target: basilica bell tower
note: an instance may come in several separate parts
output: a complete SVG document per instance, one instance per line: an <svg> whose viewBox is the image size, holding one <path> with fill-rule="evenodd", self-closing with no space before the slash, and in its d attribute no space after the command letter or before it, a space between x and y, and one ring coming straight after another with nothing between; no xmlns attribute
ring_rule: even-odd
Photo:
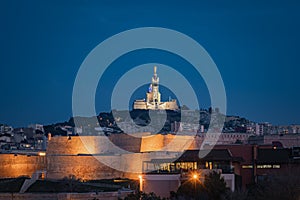
<svg viewBox="0 0 300 200"><path fill-rule="evenodd" d="M176 100L174 99L170 99L170 100L166 102L162 102L161 99L161 95L159 91L159 78L157 74L157 68L158 67L154 66L154 72L151 83L146 94L146 102L145 99L135 100L133 105L133 109L137 109L156 110L178 110L178 106Z"/></svg>

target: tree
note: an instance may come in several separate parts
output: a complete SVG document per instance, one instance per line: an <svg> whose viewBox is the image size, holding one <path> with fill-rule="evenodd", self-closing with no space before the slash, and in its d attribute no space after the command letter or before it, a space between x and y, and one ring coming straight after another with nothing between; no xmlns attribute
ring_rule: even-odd
<svg viewBox="0 0 300 200"><path fill-rule="evenodd" d="M212 200L219 200L223 199L228 195L229 189L226 185L226 182L225 182L223 177L221 177L221 174L216 172L217 171L214 171L205 176L204 185L204 187L209 199Z"/></svg>
<svg viewBox="0 0 300 200"><path fill-rule="evenodd" d="M294 169L296 168L281 172L280 174L271 174L268 176L266 176L264 180L262 180L251 188L249 191L247 200L248 199L263 200L265 199L280 200L299 200L300 198L300 184L299 179L300 173L300 169Z"/></svg>
<svg viewBox="0 0 300 200"><path fill-rule="evenodd" d="M189 180L185 182L181 185L177 191L177 196L178 196L185 199L189 199L218 200L225 199L228 195L230 191L228 187L226 187L226 183L223 178L222 178L220 173L214 171L207 175L206 175L203 183L200 182L200 180Z"/></svg>
<svg viewBox="0 0 300 200"><path fill-rule="evenodd" d="M185 182L178 188L176 196L180 198L178 199L200 199L204 200L208 199L208 197L204 187L201 183L200 180L189 180Z"/></svg>

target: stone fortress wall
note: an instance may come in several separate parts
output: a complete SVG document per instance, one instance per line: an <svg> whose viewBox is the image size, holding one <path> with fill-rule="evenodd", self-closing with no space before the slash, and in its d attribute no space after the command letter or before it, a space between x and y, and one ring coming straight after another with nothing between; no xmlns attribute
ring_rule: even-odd
<svg viewBox="0 0 300 200"><path fill-rule="evenodd" d="M0 177L3 178L14 178L22 176L26 176L30 177L34 172L46 169L46 156L30 155L30 156L18 154L0 154L0 164L1 162L0 169Z"/></svg>
<svg viewBox="0 0 300 200"><path fill-rule="evenodd" d="M167 149L174 152L183 151L181 147L190 145L193 141L193 136L177 136L174 141L174 135L151 135L140 137L134 137L123 134L118 134L107 137L103 136L99 136L65 137L53 137L49 142L47 150L47 178L57 179L73 175L82 179L95 179L116 178L116 177L137 179L139 174L144 171L143 161L149 161L153 158L168 158L176 156L178 153L170 154L163 152L165 144L173 144ZM130 153L121 153L112 146L113 144L129 152ZM162 151L158 153L153 153L153 151ZM107 139L108 138L112 143L108 142ZM174 144L170 143L172 140ZM112 168L108 166L114 166Z"/></svg>
<svg viewBox="0 0 300 200"><path fill-rule="evenodd" d="M82 179L95 179L108 178L138 176L135 174L122 172L131 169L131 171L141 172L142 166L141 160L146 159L148 154L144 154L140 153L142 140L140 137L132 137L125 134L120 134L118 135L112 135L108 137L102 136L86 136L80 137L76 136L72 137L52 137L50 141L48 141L48 147L46 152L46 156L40 156L36 151L35 155L25 155L29 152L8 153L4 153L0 154L0 178L15 178L21 176L26 176L31 177L34 172L39 171L46 171L46 178L57 179L66 177L73 175ZM132 154L124 154L122 155L112 147L117 146L126 151ZM117 167L119 170L112 169L101 162ZM30 151L29 154L35 154Z"/></svg>
<svg viewBox="0 0 300 200"><path fill-rule="evenodd" d="M152 135L148 133L135 134L135 137L125 134L116 134L108 136L77 136L67 137L63 136L53 137L48 142L48 147L46 152L46 156L33 155L29 156L20 154L0 154L0 178L12 178L20 176L31 176L34 172L44 170L47 178L58 179L72 175L82 179L98 179L123 177L136 179L141 172L145 171L144 161L149 161L154 158L174 158L181 152L187 149L199 149L204 140L204 136L173 135L171 134L164 135L160 134ZM218 144L225 143L233 143L241 134L233 134L229 135L223 134L219 139ZM273 138L272 140L267 137L265 138L270 140L264 143L270 143L275 140L279 140L281 138ZM216 137L212 135L206 138L209 143ZM122 149L128 151L120 153ZM246 141L249 137L244 136ZM298 140L293 137L294 142ZM116 145L120 149L115 149Z"/></svg>
<svg viewBox="0 0 300 200"><path fill-rule="evenodd" d="M129 135L125 134L114 134L109 136L76 136L66 137L62 136L56 137L52 137L48 144L47 151L47 155L66 155L89 154L98 154L117 153L114 147L115 146L121 147L123 149L130 152L140 152L141 144L141 138L137 137L133 137Z"/></svg>

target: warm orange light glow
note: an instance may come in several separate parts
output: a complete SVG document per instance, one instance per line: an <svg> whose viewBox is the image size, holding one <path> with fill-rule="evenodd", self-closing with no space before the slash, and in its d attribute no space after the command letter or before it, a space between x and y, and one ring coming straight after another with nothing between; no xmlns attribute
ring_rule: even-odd
<svg viewBox="0 0 300 200"><path fill-rule="evenodd" d="M194 174L193 177L193 179L198 179L198 175L196 174Z"/></svg>
<svg viewBox="0 0 300 200"><path fill-rule="evenodd" d="M143 179L142 175L137 176L139 177L139 190L142 191L143 191L143 181L142 177Z"/></svg>
<svg viewBox="0 0 300 200"><path fill-rule="evenodd" d="M46 156L46 152L39 152L38 155L41 156Z"/></svg>

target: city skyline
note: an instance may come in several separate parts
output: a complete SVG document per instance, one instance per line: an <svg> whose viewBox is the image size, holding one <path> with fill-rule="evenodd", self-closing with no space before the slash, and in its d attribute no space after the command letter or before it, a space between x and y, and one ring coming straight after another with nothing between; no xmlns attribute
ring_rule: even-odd
<svg viewBox="0 0 300 200"><path fill-rule="evenodd" d="M83 1L75 1L69 4L65 1L61 2L43 2L35 1L27 2L1 1L0 14L4 32L1 30L1 57L0 62L2 74L0 81L0 89L2 93L0 100L0 122L15 126L25 126L32 123L49 124L69 119L72 115L72 91L76 74L81 64L90 51L101 42L113 35L132 28L150 26L170 28L181 32L193 38L203 46L214 60L223 78L227 96L227 114L242 116L252 121L261 122L267 121L274 124L299 124L300 110L298 103L300 99L300 85L297 80L300 72L297 48L300 44L299 33L300 35L300 15L297 11L300 5L296 0L283 5L279 2L250 4L237 2L231 2L227 4L221 1L215 6L208 3L191 2L187 3L169 2L160 3L156 2L141 4L133 1L130 5L120 2L102 2L90 1L88 5ZM194 77L190 66L183 60L169 53L155 50L147 50L131 52L117 60L109 68L101 79L104 86L100 84L95 98L97 103L96 108L97 112L110 111L110 96L115 84L122 75L137 65L148 63L160 63L170 66L189 78L195 89L202 108L208 108L210 104L208 92L201 76ZM137 99L145 96L145 88L140 88L134 94ZM145 79L150 80L151 74L145 72ZM151 72L153 66L148 65Z"/></svg>

